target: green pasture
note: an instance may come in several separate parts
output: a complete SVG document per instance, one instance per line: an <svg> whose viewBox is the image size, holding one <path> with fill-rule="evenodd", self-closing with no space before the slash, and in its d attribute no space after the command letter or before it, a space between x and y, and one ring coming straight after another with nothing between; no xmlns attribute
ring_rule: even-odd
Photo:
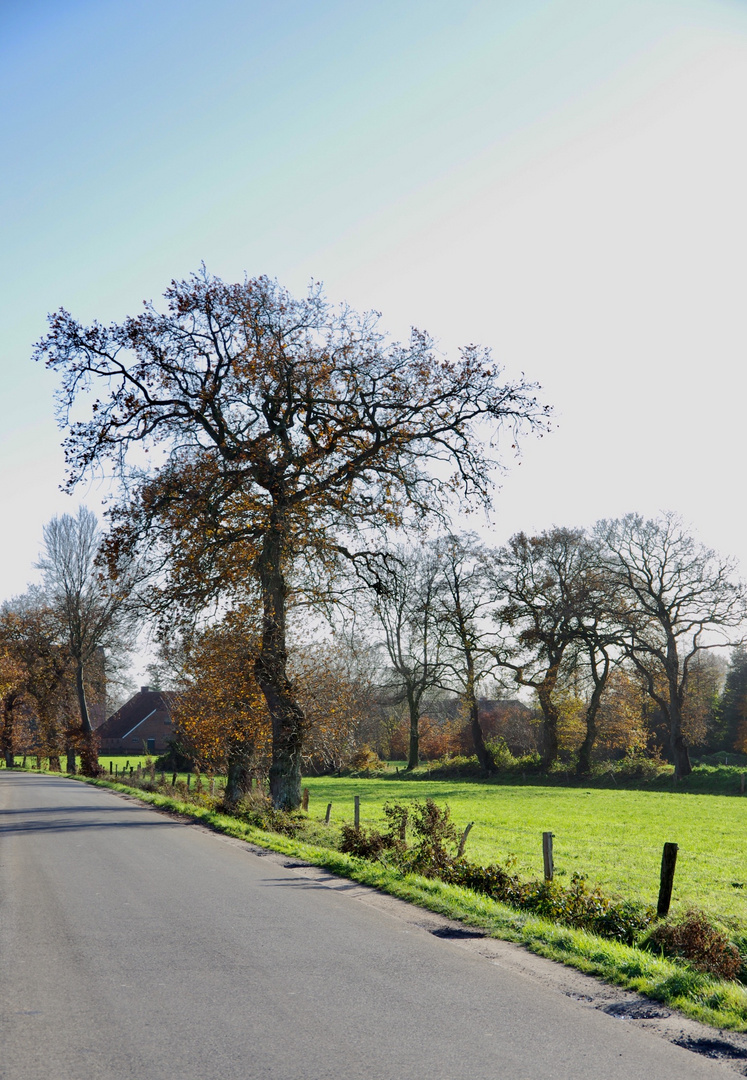
<svg viewBox="0 0 747 1080"><path fill-rule="evenodd" d="M662 845L670 841L680 845L672 904L678 907L698 906L722 917L734 918L747 931L747 797L667 791L613 790L554 786L483 784L475 782L314 777L303 780L310 792L309 818L323 820L328 802L332 802L331 825L353 821L355 794L361 798L361 823L364 827L383 823L383 803L432 798L451 807L453 820L460 830L473 821L466 854L477 862L505 861L508 856L516 857L515 869L523 876L539 877L542 873L542 832L554 833L554 862L561 880L578 871L609 892L655 904L658 892Z"/></svg>

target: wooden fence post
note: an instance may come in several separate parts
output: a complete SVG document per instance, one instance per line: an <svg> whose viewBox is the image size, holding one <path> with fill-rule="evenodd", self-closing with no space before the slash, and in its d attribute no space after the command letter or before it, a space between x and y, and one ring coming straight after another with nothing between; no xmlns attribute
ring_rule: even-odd
<svg viewBox="0 0 747 1080"><path fill-rule="evenodd" d="M172 777L171 786L174 787L176 786L177 778L177 773L178 772L174 771Z"/></svg>
<svg viewBox="0 0 747 1080"><path fill-rule="evenodd" d="M554 871L553 854L553 838L554 834L551 832L543 832L542 837L544 872L545 881L549 882L553 880Z"/></svg>
<svg viewBox="0 0 747 1080"><path fill-rule="evenodd" d="M309 800L309 791L308 787L304 787L302 797L302 809L304 812L308 812Z"/></svg>
<svg viewBox="0 0 747 1080"><path fill-rule="evenodd" d="M463 856L468 836L475 822L470 822L466 827L463 833L459 845L457 858Z"/></svg>
<svg viewBox="0 0 747 1080"><path fill-rule="evenodd" d="M678 849L678 845L674 843L664 843L661 867L660 888L657 907L657 915L662 918L669 914Z"/></svg>
<svg viewBox="0 0 747 1080"><path fill-rule="evenodd" d="M329 826L330 820L332 806L332 803L330 802L327 807L325 819L325 824Z"/></svg>
<svg viewBox="0 0 747 1080"><path fill-rule="evenodd" d="M354 798L354 828L359 831L360 825L360 798L357 794Z"/></svg>

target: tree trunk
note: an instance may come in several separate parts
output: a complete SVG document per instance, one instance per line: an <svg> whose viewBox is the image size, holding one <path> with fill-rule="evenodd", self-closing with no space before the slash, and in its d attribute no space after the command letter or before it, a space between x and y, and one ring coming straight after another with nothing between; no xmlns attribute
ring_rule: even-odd
<svg viewBox="0 0 747 1080"><path fill-rule="evenodd" d="M408 691L408 704L410 724L409 735L408 760L406 770L410 771L418 767L419 761L419 703L416 699L414 694Z"/></svg>
<svg viewBox="0 0 747 1080"><path fill-rule="evenodd" d="M14 739L13 708L15 701L15 696L12 692L3 702L3 722L2 731L0 734L0 745L4 758L6 768L14 768Z"/></svg>
<svg viewBox="0 0 747 1080"><path fill-rule="evenodd" d="M680 668L676 646L672 637L667 652L667 671L669 695L668 711L669 717L670 749L674 765L676 779L680 780L690 774L692 770L688 748L685 742L682 730L682 703L684 696L687 677L686 668L680 680Z"/></svg>
<svg viewBox="0 0 747 1080"><path fill-rule="evenodd" d="M591 756L597 733L597 728L595 718L595 714L590 716L591 708L588 708L586 715L586 730L584 739L580 747L578 760L576 770L576 776L581 777L590 775L591 771Z"/></svg>
<svg viewBox="0 0 747 1080"><path fill-rule="evenodd" d="M61 766L60 755L52 753L49 757L49 772L61 772Z"/></svg>
<svg viewBox="0 0 747 1080"><path fill-rule="evenodd" d="M83 776L94 777L98 776L102 773L98 763L98 741L91 725L85 693L83 664L79 661L76 666L76 690L81 722L81 772Z"/></svg>
<svg viewBox="0 0 747 1080"><path fill-rule="evenodd" d="M301 804L301 753L305 719L303 711L296 700L287 672L286 623L286 587L282 564L284 540L282 522L276 521L267 531L258 564L263 604L263 626L260 652L255 664L255 674L267 704L272 726L272 761L269 772L270 792L273 804L277 809L296 810Z"/></svg>
<svg viewBox="0 0 747 1080"><path fill-rule="evenodd" d="M479 708L473 685L469 686L466 695L469 710L470 728L476 755L483 771L487 776L494 775L497 771L495 761L491 752L485 744L483 733L479 718Z"/></svg>
<svg viewBox="0 0 747 1080"><path fill-rule="evenodd" d="M543 717L543 749L541 765L544 770L548 769L556 762L558 755L558 711L551 699L551 688L543 687L537 690Z"/></svg>
<svg viewBox="0 0 747 1080"><path fill-rule="evenodd" d="M227 772L227 781L223 800L227 809L232 810L251 789L251 776L250 767L253 748L248 747L244 744L233 749L229 757Z"/></svg>
<svg viewBox="0 0 747 1080"><path fill-rule="evenodd" d="M692 772L692 765L690 760L689 751L682 732L681 713L678 702L670 703L670 749L675 770L675 776L677 780L682 779Z"/></svg>
<svg viewBox="0 0 747 1080"><path fill-rule="evenodd" d="M66 773L69 775L76 775L76 751L75 747L72 743L68 743L66 747Z"/></svg>
<svg viewBox="0 0 747 1080"><path fill-rule="evenodd" d="M576 773L578 777L587 776L591 773L591 757L597 733L596 717L601 704L602 696L607 680L609 672L609 662L606 658L603 663L602 672L598 673L596 662L592 657L592 670L594 681L594 689L585 715L586 727L585 737L580 747Z"/></svg>

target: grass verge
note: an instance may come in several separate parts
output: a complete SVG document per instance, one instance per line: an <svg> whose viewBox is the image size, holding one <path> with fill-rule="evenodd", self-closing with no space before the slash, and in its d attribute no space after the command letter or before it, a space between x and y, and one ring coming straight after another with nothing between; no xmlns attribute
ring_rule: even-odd
<svg viewBox="0 0 747 1080"><path fill-rule="evenodd" d="M610 941L580 930L570 929L519 911L468 890L414 874L402 874L379 863L365 861L334 850L275 833L266 832L217 811L167 795L152 793L107 780L80 779L84 782L125 793L155 807L179 813L223 833L308 862L355 881L484 931L491 936L517 943L534 952L676 1008L689 1017L715 1027L739 1031L747 1031L747 988L739 984L718 980L677 963L633 947Z"/></svg>

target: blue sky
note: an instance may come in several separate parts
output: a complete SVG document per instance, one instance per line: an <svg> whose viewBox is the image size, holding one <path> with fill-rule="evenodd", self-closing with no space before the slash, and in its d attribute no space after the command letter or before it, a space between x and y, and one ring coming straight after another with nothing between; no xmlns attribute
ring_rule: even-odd
<svg viewBox="0 0 747 1080"><path fill-rule="evenodd" d="M22 592L33 573L43 521L84 501L97 511L102 489L82 487L73 500L58 491L63 465L52 405L53 377L30 364L31 344L44 333L47 312L63 306L85 321L119 319L204 262L226 280L266 272L299 293L312 278L323 281L330 297L383 312L383 324L399 337L413 324L428 330L448 349L473 340L490 346L508 370L540 381L557 414L557 430L524 448L523 461L506 475L491 522L470 522L498 542L517 530L581 524L635 510L676 509L707 542L747 563L743 508L747 201L747 3L673 0L453 0L230 2L6 0L0 12L0 143L0 248L4 270L0 304L0 479L5 517L0 597Z"/></svg>

